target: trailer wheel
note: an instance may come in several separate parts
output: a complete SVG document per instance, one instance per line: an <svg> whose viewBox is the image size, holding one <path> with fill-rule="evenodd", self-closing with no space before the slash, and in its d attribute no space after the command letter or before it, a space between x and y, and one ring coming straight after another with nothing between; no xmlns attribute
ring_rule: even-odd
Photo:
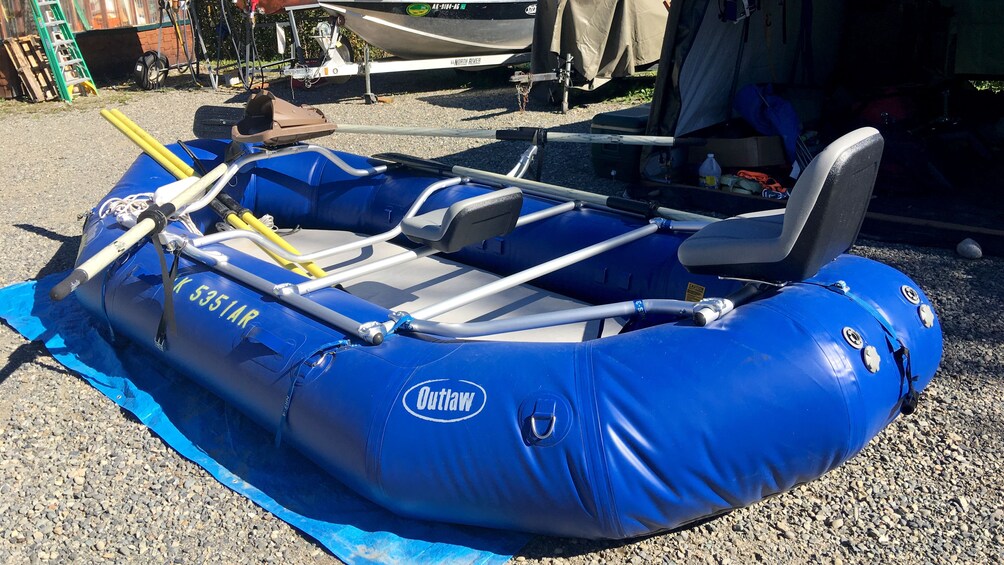
<svg viewBox="0 0 1004 565"><path fill-rule="evenodd" d="M145 90L151 90L159 88L164 84L168 71L169 65L166 56L155 51L146 51L136 62L134 68L134 80L139 87Z"/></svg>
<svg viewBox="0 0 1004 565"><path fill-rule="evenodd" d="M352 50L347 37L342 35L336 48L337 53L346 63L354 63L354 54ZM338 85L346 83L353 75L337 75L329 79L331 83Z"/></svg>

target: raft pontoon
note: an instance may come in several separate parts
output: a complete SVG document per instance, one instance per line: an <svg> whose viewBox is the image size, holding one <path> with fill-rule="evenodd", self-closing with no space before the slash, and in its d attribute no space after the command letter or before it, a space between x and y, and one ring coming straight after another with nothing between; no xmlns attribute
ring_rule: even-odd
<svg viewBox="0 0 1004 565"><path fill-rule="evenodd" d="M928 299L912 280L884 264L844 253L854 242L870 195L884 142L870 127L846 134L817 156L798 180L786 209L706 223L683 214L529 181L392 154L370 158L333 151L273 122L270 104L259 105L236 130L241 156L228 162L230 140L190 142L187 163L207 171L200 180L177 181L146 155L138 159L85 225L78 272L53 292L62 297L80 281L79 299L93 315L221 396L363 495L402 516L587 538L625 538L668 529L743 506L815 478L851 458L901 412L910 413L938 367L942 348L941 330ZM226 225L219 218L257 218L269 214L280 238ZM87 261L104 257L116 237L127 251L103 271ZM122 202L152 191L157 198L137 219ZM123 225L160 233L130 249Z"/></svg>

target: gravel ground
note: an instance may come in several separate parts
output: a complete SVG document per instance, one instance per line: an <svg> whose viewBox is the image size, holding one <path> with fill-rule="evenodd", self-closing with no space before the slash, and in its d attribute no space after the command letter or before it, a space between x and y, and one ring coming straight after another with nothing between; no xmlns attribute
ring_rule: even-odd
<svg viewBox="0 0 1004 565"><path fill-rule="evenodd" d="M1004 296L1004 261L994 257L969 262L946 250L864 242L853 251L896 266L913 277L932 298L945 330L945 359L915 416L899 419L853 460L815 482L696 527L628 542L602 542L537 537L514 559L518 562L572 564L675 562L747 563L752 562L905 563L1004 562L1004 492L1001 487L1004 428L1004 316L995 307ZM338 561L310 539L228 489L170 449L143 426L53 360L40 345L28 343L8 327L0 325L0 562L122 562L329 563ZM240 109L244 97L238 93L188 89L181 78L161 92L105 89L99 98L82 99L73 105L0 103L0 286L71 268L77 248L81 213L93 205L136 157L137 149L98 115L100 107L118 107L163 142L191 138L195 108L208 104ZM531 102L531 112L519 113L514 92L501 81L472 88L451 73L434 73L375 78L378 93L393 96L393 103L367 106L360 101L361 81L297 94L298 100L319 106L335 123L495 128L527 125L586 132L592 115L624 106L603 101L577 106L564 116ZM397 138L343 134L329 139L330 145L366 155L391 150L504 172L523 148L518 144L457 139ZM588 146L549 145L544 180L607 193L620 192L622 185L593 178Z"/></svg>

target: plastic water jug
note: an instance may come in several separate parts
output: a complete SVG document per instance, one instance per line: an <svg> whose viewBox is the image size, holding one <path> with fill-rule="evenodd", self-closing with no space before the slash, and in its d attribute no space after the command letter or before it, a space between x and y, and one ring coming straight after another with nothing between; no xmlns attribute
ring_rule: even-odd
<svg viewBox="0 0 1004 565"><path fill-rule="evenodd" d="M720 166L714 157L714 153L709 153L706 159L699 168L699 174L698 185L702 187L717 190L722 171Z"/></svg>

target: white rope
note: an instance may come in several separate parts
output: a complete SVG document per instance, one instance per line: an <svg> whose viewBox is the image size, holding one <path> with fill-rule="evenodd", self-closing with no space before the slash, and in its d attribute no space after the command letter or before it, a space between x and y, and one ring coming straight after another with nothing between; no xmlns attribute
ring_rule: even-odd
<svg viewBox="0 0 1004 565"><path fill-rule="evenodd" d="M150 203L154 197L154 193L146 192L127 196L123 198L110 198L102 203L98 211L98 217L103 218L110 214L114 215L119 224L125 227L130 228L136 224L138 216L149 207Z"/></svg>
<svg viewBox="0 0 1004 565"><path fill-rule="evenodd" d="M155 196L153 192L147 192L130 195L123 198L116 197L107 199L98 209L98 218L103 218L109 215L114 215L118 223L127 229L136 225L139 215L149 207ZM197 235L203 235L187 213L177 218L188 230Z"/></svg>
<svg viewBox="0 0 1004 565"><path fill-rule="evenodd" d="M278 227L275 224L273 216L269 214L265 214L259 218L259 221L273 231L279 231Z"/></svg>

